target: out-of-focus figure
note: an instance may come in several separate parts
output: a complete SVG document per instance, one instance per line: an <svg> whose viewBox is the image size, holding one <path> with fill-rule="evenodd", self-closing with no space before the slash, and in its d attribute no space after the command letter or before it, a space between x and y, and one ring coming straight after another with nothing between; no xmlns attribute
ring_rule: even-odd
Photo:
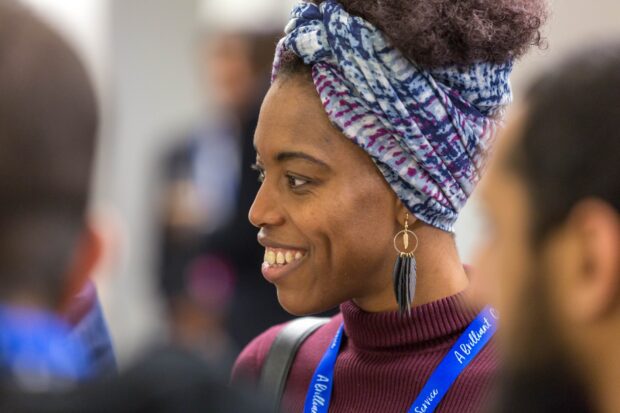
<svg viewBox="0 0 620 413"><path fill-rule="evenodd" d="M95 379L100 338L91 336L102 333L91 326L101 327L100 311L94 290L87 280L110 248L100 221L87 211L98 124L95 94L83 66L74 53L59 36L18 3L11 0L0 1L0 412L86 413L91 412L264 412L254 399L230 389L220 375L200 359L185 351L173 348L157 349L117 376ZM73 328L65 318L78 324Z"/></svg>
<svg viewBox="0 0 620 413"><path fill-rule="evenodd" d="M90 175L98 120L96 103L88 78L76 56L55 33L13 2L9 0L0 2L0 369L4 378L27 390L50 390L115 370L114 355L95 289L89 279L102 254L103 240L96 222L86 215Z"/></svg>
<svg viewBox="0 0 620 413"><path fill-rule="evenodd" d="M269 326L291 318L279 306L272 287L265 283L256 268L264 253L256 242L256 232L247 220L247 214L259 186L255 173L250 167L255 158L253 137L262 98L268 86L274 46L279 36L268 30L224 26L215 13L207 17L204 31L199 34L197 49L199 73L205 93L211 100L203 120L183 136L181 144L173 148L165 159L163 233L162 239L161 286L168 304L173 339L200 352L210 361L230 366L238 350L257 334Z"/></svg>
<svg viewBox="0 0 620 413"><path fill-rule="evenodd" d="M481 255L481 280L493 294L501 316L500 338L505 357L505 375L499 412L620 412L620 240L620 43L598 46L573 57L562 65L556 67L533 84L523 104L515 110L502 137L482 193L489 219L489 240Z"/></svg>

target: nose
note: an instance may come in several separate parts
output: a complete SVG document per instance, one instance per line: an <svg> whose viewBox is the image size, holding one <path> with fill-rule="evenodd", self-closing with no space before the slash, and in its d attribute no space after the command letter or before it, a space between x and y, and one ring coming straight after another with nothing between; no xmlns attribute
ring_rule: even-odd
<svg viewBox="0 0 620 413"><path fill-rule="evenodd" d="M265 181L261 186L249 211L248 217L251 224L257 228L261 228L267 226L272 226L281 225L284 221L284 217L278 205L280 204L277 200L277 194Z"/></svg>

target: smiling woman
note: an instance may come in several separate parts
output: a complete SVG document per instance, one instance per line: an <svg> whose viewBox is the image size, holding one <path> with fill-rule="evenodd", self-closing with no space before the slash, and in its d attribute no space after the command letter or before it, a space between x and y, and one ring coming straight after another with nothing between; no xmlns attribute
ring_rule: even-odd
<svg viewBox="0 0 620 413"><path fill-rule="evenodd" d="M291 313L301 315L325 311L353 297L365 304L380 311L384 300L376 295L378 291L388 290L387 297L391 298L389 275L396 255L385 251L395 233L397 222L394 218L402 208L396 196L366 153L352 142L342 138L341 134L330 122L311 83L294 78L289 81L276 82L265 98L255 137L257 162L263 181L250 213L251 223L260 228L259 241L267 250L268 258L263 266L263 273L267 280L276 284L280 303ZM290 251L303 256L291 264L277 257ZM276 255L276 263L270 262L269 254L279 249L283 251ZM359 278L366 278L367 282L360 282ZM373 276L382 273L387 277Z"/></svg>
<svg viewBox="0 0 620 413"><path fill-rule="evenodd" d="M294 315L308 315L340 306L341 313L309 337L298 351L285 387L282 405L284 411L416 412L418 395L424 403L429 394L437 394L423 411L465 412L478 410L485 399L496 361L491 347L482 342L465 362L444 357L462 334L466 337L489 321L463 301L469 278L458 256L452 232L454 221L477 183L500 116L511 96L508 78L514 58L539 39L538 30L544 15L542 0L458 2L461 17L477 19L476 31L494 37L504 54L485 54L489 48L477 37L461 36L462 43L447 41L459 31L454 2L415 2L423 8L409 7L405 1L390 2L389 11L384 2L328 1L298 5L276 52L272 85L264 100L255 136L256 165L262 184L248 217L259 230L258 241L266 248L262 275L275 286L281 306ZM277 326L260 336L244 350L237 363L233 377L257 380L270 346L284 326ZM404 42L406 27L420 24L421 15L435 21L446 11L440 30ZM507 43L504 31L509 25L522 33ZM442 370L442 381L432 374L436 368ZM461 44L461 48L443 49L447 44ZM323 389L318 404L314 389Z"/></svg>

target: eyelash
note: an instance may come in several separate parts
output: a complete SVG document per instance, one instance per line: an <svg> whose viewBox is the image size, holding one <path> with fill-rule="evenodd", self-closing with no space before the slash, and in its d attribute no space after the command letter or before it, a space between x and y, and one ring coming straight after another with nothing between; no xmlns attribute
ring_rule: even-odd
<svg viewBox="0 0 620 413"><path fill-rule="evenodd" d="M297 190L309 184L310 180L289 174L287 174L286 177L287 178L289 187L293 190ZM252 169L258 172L258 182L263 183L265 179L265 172L263 167L256 163L250 166ZM304 183L295 185L295 181L300 181Z"/></svg>
<svg viewBox="0 0 620 413"><path fill-rule="evenodd" d="M261 183L263 183L265 179L265 172L263 168L257 163L255 163L251 165L251 169L252 169L258 173L258 181Z"/></svg>

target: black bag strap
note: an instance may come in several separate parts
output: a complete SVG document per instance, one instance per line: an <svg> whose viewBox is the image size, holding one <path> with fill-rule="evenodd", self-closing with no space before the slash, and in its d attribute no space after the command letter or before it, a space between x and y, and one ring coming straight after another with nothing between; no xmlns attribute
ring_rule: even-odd
<svg viewBox="0 0 620 413"><path fill-rule="evenodd" d="M289 373L293 361L301 344L315 331L329 321L329 318L307 317L303 317L292 321L285 326L276 337L263 364L259 383L259 387L266 397L273 412L278 412L284 389Z"/></svg>

